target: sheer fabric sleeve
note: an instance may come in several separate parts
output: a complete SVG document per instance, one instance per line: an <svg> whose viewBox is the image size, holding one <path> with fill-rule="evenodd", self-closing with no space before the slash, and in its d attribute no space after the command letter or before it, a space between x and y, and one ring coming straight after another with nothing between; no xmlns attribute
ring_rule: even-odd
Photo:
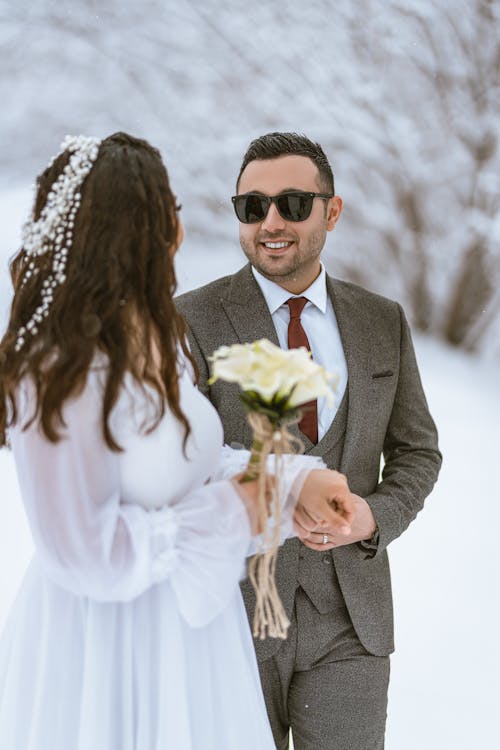
<svg viewBox="0 0 500 750"><path fill-rule="evenodd" d="M280 534L280 543L296 535L293 525L293 513L304 483L310 471L316 469L325 469L326 465L320 456L310 456L285 454L282 463L283 471L281 479L282 514ZM225 444L220 455L220 461L212 475L212 481L229 478L244 471L250 458L250 451L242 448L235 449ZM252 555L263 549L263 541L261 536L252 537L248 551L248 555ZM275 474L275 455L268 457L267 470L270 474Z"/></svg>
<svg viewBox="0 0 500 750"><path fill-rule="evenodd" d="M62 440L55 444L48 441L35 424L22 431L22 422L12 430L12 444L22 493L37 553L48 576L57 584L76 595L104 602L133 600L155 584L168 579L175 592L181 613L192 626L203 626L223 610L235 591L239 579L243 574L245 554L251 539L250 524L243 504L231 481L224 480L202 487L188 494L175 506L150 511L139 505L123 503L120 497L120 479L117 454L109 450L101 436L101 402L94 388L87 384L81 395L67 403L63 413L65 425ZM27 409L30 389L24 388L20 398L21 413Z"/></svg>

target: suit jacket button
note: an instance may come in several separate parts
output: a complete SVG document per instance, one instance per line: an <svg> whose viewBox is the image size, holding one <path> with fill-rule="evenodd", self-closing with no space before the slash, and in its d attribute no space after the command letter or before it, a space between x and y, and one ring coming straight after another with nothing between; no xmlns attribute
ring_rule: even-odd
<svg viewBox="0 0 500 750"><path fill-rule="evenodd" d="M331 564L331 560L330 557L326 556L323 556L323 560L324 564Z"/></svg>

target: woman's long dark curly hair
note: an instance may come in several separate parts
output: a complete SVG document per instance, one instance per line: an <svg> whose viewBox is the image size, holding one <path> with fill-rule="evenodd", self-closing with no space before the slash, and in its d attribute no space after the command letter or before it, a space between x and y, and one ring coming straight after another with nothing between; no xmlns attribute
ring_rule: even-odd
<svg viewBox="0 0 500 750"><path fill-rule="evenodd" d="M99 351L107 355L108 364L103 395L102 426L104 439L112 450L121 451L109 428L109 416L117 400L125 374L130 372L139 384L152 387L159 395L157 414L148 429L153 429L169 407L185 428L184 446L191 429L179 403L178 369L179 347L197 371L185 341L185 324L172 302L176 286L173 255L178 243L180 228L175 197L171 191L167 172L158 151L145 141L123 133L115 133L101 142L97 159L81 188L81 204L75 218L72 245L68 256L65 282L56 288L48 317L41 323L35 337L27 336L23 347L16 352L17 331L27 323L40 302L42 284L50 269L53 249L35 259L39 272L26 278L26 254L22 247L11 263L14 294L7 331L0 344L0 448L7 443L7 427L17 422L16 391L23 377L31 376L36 388L36 410L32 418L39 421L44 434L52 443L60 440L59 429L64 426L62 411L65 402L84 388L91 363ZM69 154L66 150L38 178L34 212L37 220L46 202L50 188L69 161Z"/></svg>

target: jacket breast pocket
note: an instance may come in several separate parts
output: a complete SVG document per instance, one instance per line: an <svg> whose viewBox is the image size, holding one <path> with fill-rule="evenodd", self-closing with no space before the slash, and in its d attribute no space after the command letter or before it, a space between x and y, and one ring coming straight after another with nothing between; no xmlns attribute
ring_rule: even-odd
<svg viewBox="0 0 500 750"><path fill-rule="evenodd" d="M391 369L385 369L373 373L372 375L372 379L375 380L390 378L394 377L394 371Z"/></svg>

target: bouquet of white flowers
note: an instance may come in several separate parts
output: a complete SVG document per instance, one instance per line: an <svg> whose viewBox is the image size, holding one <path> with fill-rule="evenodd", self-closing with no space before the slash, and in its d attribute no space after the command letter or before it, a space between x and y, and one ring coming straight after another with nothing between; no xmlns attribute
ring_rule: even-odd
<svg viewBox="0 0 500 750"><path fill-rule="evenodd" d="M281 458L285 454L304 450L301 441L289 432L289 425L301 419L300 406L322 396L332 401L333 376L312 360L311 355L305 348L282 350L264 338L250 344L223 346L216 350L211 359L213 363L211 383L220 380L238 383L241 389L240 396L246 409L253 432L253 440L249 462L241 482L258 479L259 485L258 514L262 537L261 551L250 560L249 576L256 593L256 604L253 627L254 636L262 638L268 636L286 638L289 622L276 589L275 580L276 557L279 544L282 501L280 496ZM267 473L267 458L271 453L275 453L275 472L271 475Z"/></svg>

